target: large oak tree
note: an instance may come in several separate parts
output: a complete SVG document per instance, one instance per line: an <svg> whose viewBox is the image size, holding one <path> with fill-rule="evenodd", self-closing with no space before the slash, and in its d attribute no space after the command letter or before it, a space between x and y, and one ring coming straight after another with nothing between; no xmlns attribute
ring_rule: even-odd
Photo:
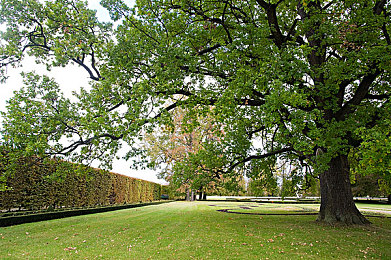
<svg viewBox="0 0 391 260"><path fill-rule="evenodd" d="M320 176L322 201L318 220L329 223L364 224L368 222L355 207L350 187L348 153L363 142L359 132L381 126L380 122L389 115L391 53L390 24L391 5L385 0L371 1L267 0L138 0L135 9L118 0L103 0L102 4L110 11L113 20L121 24L112 32L109 24L100 23L81 1L73 0L53 0L43 4L33 0L2 0L1 20L6 22L9 30L2 36L1 58L2 67L21 62L27 53L48 66L64 66L72 61L88 72L92 81L90 90L82 90L78 96L79 102L73 103L59 94L59 88L51 79L30 74L26 76L27 88L19 92L10 102L4 118L3 136L6 144L34 152L69 155L76 153L83 158L98 158L109 161L118 150L122 140L132 146L139 135L155 124L166 122L170 111L177 107L185 107L193 117L212 106L216 123L224 128L224 138L218 141L208 140L196 159L215 174L261 172L264 167L270 167L280 160L290 160L302 166L302 174L315 174ZM140 152L134 148L129 152L128 158Z"/></svg>

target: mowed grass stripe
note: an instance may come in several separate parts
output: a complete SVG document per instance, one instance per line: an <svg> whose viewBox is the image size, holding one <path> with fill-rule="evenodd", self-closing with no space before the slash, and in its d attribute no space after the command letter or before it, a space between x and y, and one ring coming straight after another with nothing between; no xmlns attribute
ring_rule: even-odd
<svg viewBox="0 0 391 260"><path fill-rule="evenodd" d="M210 202L174 202L166 204L67 218L0 228L1 239L0 258L5 259L109 259L268 259L330 259L334 258L347 259L361 259L365 257L376 259L391 259L391 219L370 219L375 223L370 227L335 227L323 226L315 223L315 216L257 216L221 213L216 210L224 207L233 208L240 204L220 202L218 206L212 207ZM267 211L273 211L268 204ZM282 209L277 207L279 213Z"/></svg>

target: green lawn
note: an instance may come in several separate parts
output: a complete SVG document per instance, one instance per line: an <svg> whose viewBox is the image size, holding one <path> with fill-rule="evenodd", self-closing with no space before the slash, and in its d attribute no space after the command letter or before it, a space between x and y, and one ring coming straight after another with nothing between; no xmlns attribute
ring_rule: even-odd
<svg viewBox="0 0 391 260"><path fill-rule="evenodd" d="M217 202L216 206L222 206L219 208L225 208L232 212L240 212L247 213L247 212L263 214L293 214L312 213L316 214L319 210L320 204L297 204L275 203L263 203L259 204L248 202L241 203L221 205ZM387 216L391 217L391 205L385 204L376 204L358 203L356 204L360 211L367 215L374 215ZM251 211L248 210L250 207Z"/></svg>
<svg viewBox="0 0 391 260"><path fill-rule="evenodd" d="M225 202L175 202L166 204L88 215L0 228L0 259L7 259L122 259L298 259L302 258L309 259L391 259L391 218L370 218L374 225L368 227L332 227L320 225L315 222L316 216L270 216L231 214L217 211L217 209L237 209L246 212L262 212L262 208L268 212L296 211L295 207L287 209L287 205ZM239 206L253 208L244 209ZM311 209L301 209L306 212ZM375 208L382 208L378 204Z"/></svg>

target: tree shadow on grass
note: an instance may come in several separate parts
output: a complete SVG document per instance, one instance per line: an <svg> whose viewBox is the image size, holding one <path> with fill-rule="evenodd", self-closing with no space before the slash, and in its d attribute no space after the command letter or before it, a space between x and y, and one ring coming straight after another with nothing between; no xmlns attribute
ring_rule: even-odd
<svg viewBox="0 0 391 260"><path fill-rule="evenodd" d="M248 212L236 211L241 209L248 210L252 210L252 208L257 207L259 206L255 205L251 206L247 205L238 205L237 204L236 209L229 208L231 209L224 208L226 209L221 209L217 210L217 211L225 213L237 214L248 215L258 215L279 216L290 216L311 215L318 215L318 211L312 212L295 211L291 211L291 213L268 213L252 212ZM365 215L365 217L384 218L391 218L391 217L386 216L382 215ZM221 207L224 205L210 205L209 206Z"/></svg>

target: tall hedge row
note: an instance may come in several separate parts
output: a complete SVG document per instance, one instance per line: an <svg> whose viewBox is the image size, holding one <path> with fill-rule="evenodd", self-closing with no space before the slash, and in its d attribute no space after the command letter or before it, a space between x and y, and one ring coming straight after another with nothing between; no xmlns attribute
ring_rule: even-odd
<svg viewBox="0 0 391 260"><path fill-rule="evenodd" d="M44 163L36 158L22 158L16 163L8 177L6 184L8 188L6 191L0 191L0 209L6 209L21 208L35 210L33 209L68 207L81 207L103 205L121 204L139 202L145 202L159 200L161 196L161 185L154 183L138 179L85 166L79 165L57 160L51 160ZM4 174L5 165L2 165L3 170L2 174Z"/></svg>

